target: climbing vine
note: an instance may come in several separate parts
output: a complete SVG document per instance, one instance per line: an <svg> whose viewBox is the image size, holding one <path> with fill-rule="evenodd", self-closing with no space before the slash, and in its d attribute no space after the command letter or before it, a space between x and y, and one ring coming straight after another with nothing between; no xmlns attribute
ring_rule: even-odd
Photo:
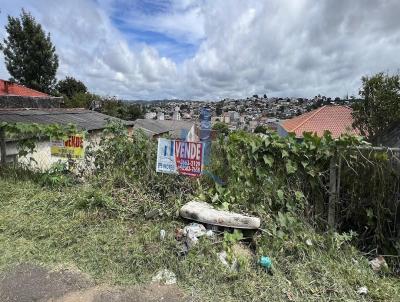
<svg viewBox="0 0 400 302"><path fill-rule="evenodd" d="M281 137L274 133L260 134L251 134L243 132L234 132L222 143L214 147L214 157L220 162L226 162L225 166L215 165L212 173L224 176L224 186L217 182L203 198L225 207L246 208L258 213L270 214L279 227L270 231L277 237L285 239L296 228L300 219L305 219L322 230L326 230L328 212L330 165L333 159L340 174L338 178L340 183L340 190L337 204L336 221L337 228L344 231L355 230L359 235L359 242L365 249L372 248L391 253L400 253L399 239L400 217L399 191L400 179L397 166L388 152L374 150L360 137L345 135L336 140L328 133L321 137L305 133L301 141L292 136Z"/></svg>
<svg viewBox="0 0 400 302"><path fill-rule="evenodd" d="M35 151L36 144L39 140L47 138L56 139L66 139L70 135L76 133L77 130L75 125L70 124L66 125L52 124L22 123L16 123L0 122L0 132L2 132L5 140L14 140L17 142L17 146L20 156L24 156Z"/></svg>

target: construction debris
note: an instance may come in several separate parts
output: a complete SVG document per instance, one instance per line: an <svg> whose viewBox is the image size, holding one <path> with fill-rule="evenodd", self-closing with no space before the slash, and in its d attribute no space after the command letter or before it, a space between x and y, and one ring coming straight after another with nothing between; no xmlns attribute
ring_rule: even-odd
<svg viewBox="0 0 400 302"><path fill-rule="evenodd" d="M358 287L357 294L362 295L367 295L368 293L368 288L364 286L359 288Z"/></svg>
<svg viewBox="0 0 400 302"><path fill-rule="evenodd" d="M374 272L378 272L382 270L383 269L388 269L388 266L383 256L379 256L370 261L369 262Z"/></svg>
<svg viewBox="0 0 400 302"><path fill-rule="evenodd" d="M156 275L152 278L152 282L157 282L161 284L171 285L177 283L176 276L173 272L166 269L164 269L159 271L158 271Z"/></svg>
<svg viewBox="0 0 400 302"><path fill-rule="evenodd" d="M183 236L185 237L185 241L187 245L188 249L189 249L198 242L198 238L205 235L209 237L211 237L214 235L213 231L209 230L205 230L207 229L201 224L196 223L192 223L184 227L183 232Z"/></svg>
<svg viewBox="0 0 400 302"><path fill-rule="evenodd" d="M166 235L166 231L163 229L161 230L160 231L160 240L163 241L164 240Z"/></svg>
<svg viewBox="0 0 400 302"><path fill-rule="evenodd" d="M223 211L214 209L210 204L203 202L195 201L191 201L183 206L180 210L180 215L184 218L208 224L241 229L258 229L260 226L260 219L257 217L247 216L227 211Z"/></svg>

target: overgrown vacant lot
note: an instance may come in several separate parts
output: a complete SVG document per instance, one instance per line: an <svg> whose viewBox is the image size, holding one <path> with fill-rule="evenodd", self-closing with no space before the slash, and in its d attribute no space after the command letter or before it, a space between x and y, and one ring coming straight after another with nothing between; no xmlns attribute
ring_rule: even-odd
<svg viewBox="0 0 400 302"><path fill-rule="evenodd" d="M374 273L369 266L368 261L340 236L317 235L307 227L302 227L301 236L286 239L278 244L272 239L266 239L264 234L256 234L254 239L265 255L271 256L274 266L274 274L270 275L259 268L255 261L235 272L229 272L220 262L217 255L223 248L222 238L214 243L205 238L183 258L176 255L179 250L174 236L175 228L184 226L185 222L174 215L179 203L168 210L170 214L151 220L144 220L142 213L126 215L114 209L116 197L105 188L91 184L66 187L57 190L45 188L31 181L16 180L7 177L0 179L0 269L19 263L37 263L51 267L60 266L76 268L90 275L100 284L133 284L148 283L158 270L166 268L176 273L179 285L194 301L400 301L400 280L385 273ZM365 285L368 289L367 296L361 296L355 291ZM164 228L168 235L164 241L160 241L158 232ZM144 207L137 200L129 208ZM267 230L269 217L265 215L262 219ZM307 238L313 243L309 247L305 242Z"/></svg>

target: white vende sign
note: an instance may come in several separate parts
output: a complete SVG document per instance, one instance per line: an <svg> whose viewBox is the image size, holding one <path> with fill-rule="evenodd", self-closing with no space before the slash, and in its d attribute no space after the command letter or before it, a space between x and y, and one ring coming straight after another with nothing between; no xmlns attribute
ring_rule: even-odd
<svg viewBox="0 0 400 302"><path fill-rule="evenodd" d="M174 174L178 174L175 157L174 147L174 140L171 140L163 138L158 138L158 147L157 158L156 171L158 172Z"/></svg>

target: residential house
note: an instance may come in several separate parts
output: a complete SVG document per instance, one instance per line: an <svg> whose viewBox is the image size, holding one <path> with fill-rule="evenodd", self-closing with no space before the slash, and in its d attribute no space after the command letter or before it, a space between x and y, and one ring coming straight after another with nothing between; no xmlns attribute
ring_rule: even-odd
<svg viewBox="0 0 400 302"><path fill-rule="evenodd" d="M179 138L185 139L189 133L195 133L195 123L193 122L178 120L180 121L174 120L157 120L137 119L134 123L134 129L139 129L143 131L148 137L153 138L157 138L163 136L167 136L178 139Z"/></svg>
<svg viewBox="0 0 400 302"><path fill-rule="evenodd" d="M172 116L172 120L179 121L181 120L181 115L179 111L174 111Z"/></svg>
<svg viewBox="0 0 400 302"><path fill-rule="evenodd" d="M318 136L322 136L325 131L330 131L333 138L337 138L341 135L346 133L349 134L359 135L359 131L353 127L352 109L347 106L327 105L287 120L283 120L277 127L278 132L281 136L285 136L289 133L294 133L297 138L302 138L304 132L316 133Z"/></svg>
<svg viewBox="0 0 400 302"><path fill-rule="evenodd" d="M65 125L74 124L79 132L86 132L86 136L84 140L84 148L90 144L95 145L99 142L100 134L106 127L109 121L118 121L123 123L127 127L129 131L132 131L133 121L126 121L116 118L94 111L82 109L23 109L6 109L0 110L0 122L15 123L24 123L29 124L33 123L42 124L54 124ZM60 160L60 158L52 156L50 150L52 143L48 137L37 142L36 147L36 151L27 158L18 158L17 141L14 139L6 139L6 162L14 161L27 162L33 159L37 164L38 168L44 170L49 168L54 163Z"/></svg>
<svg viewBox="0 0 400 302"><path fill-rule="evenodd" d="M259 122L256 120L252 120L250 121L249 122L249 130L250 132L254 132L255 128L259 125Z"/></svg>
<svg viewBox="0 0 400 302"><path fill-rule="evenodd" d="M228 114L229 112L230 121L233 122L239 120L240 115L239 114L237 111L229 111Z"/></svg>
<svg viewBox="0 0 400 302"><path fill-rule="evenodd" d="M62 101L62 97L54 97L42 92L31 89L19 84L13 82L0 79L0 109L5 108L60 108Z"/></svg>
<svg viewBox="0 0 400 302"><path fill-rule="evenodd" d="M145 115L145 119L155 119L157 117L157 113L155 112L147 112Z"/></svg>
<svg viewBox="0 0 400 302"><path fill-rule="evenodd" d="M165 120L165 116L164 112L158 112L157 115L157 120Z"/></svg>
<svg viewBox="0 0 400 302"><path fill-rule="evenodd" d="M66 125L71 124L75 125L78 131L87 133L83 146L85 148L90 144L96 144L99 140L99 134L106 126L109 121L118 121L122 123L131 131L133 127L133 122L119 119L94 111L76 108L74 109L61 109L62 98L54 97L18 84L2 80L0 80L0 122L13 123L22 123L53 124ZM27 162L33 159L39 169L48 169L53 163L58 161L61 158L52 156L50 149L52 143L49 138L44 138L37 142L36 147L36 151L28 157L19 158L17 147L18 141L15 139L5 138L5 162L15 161ZM4 154L4 150L1 150L0 154Z"/></svg>

